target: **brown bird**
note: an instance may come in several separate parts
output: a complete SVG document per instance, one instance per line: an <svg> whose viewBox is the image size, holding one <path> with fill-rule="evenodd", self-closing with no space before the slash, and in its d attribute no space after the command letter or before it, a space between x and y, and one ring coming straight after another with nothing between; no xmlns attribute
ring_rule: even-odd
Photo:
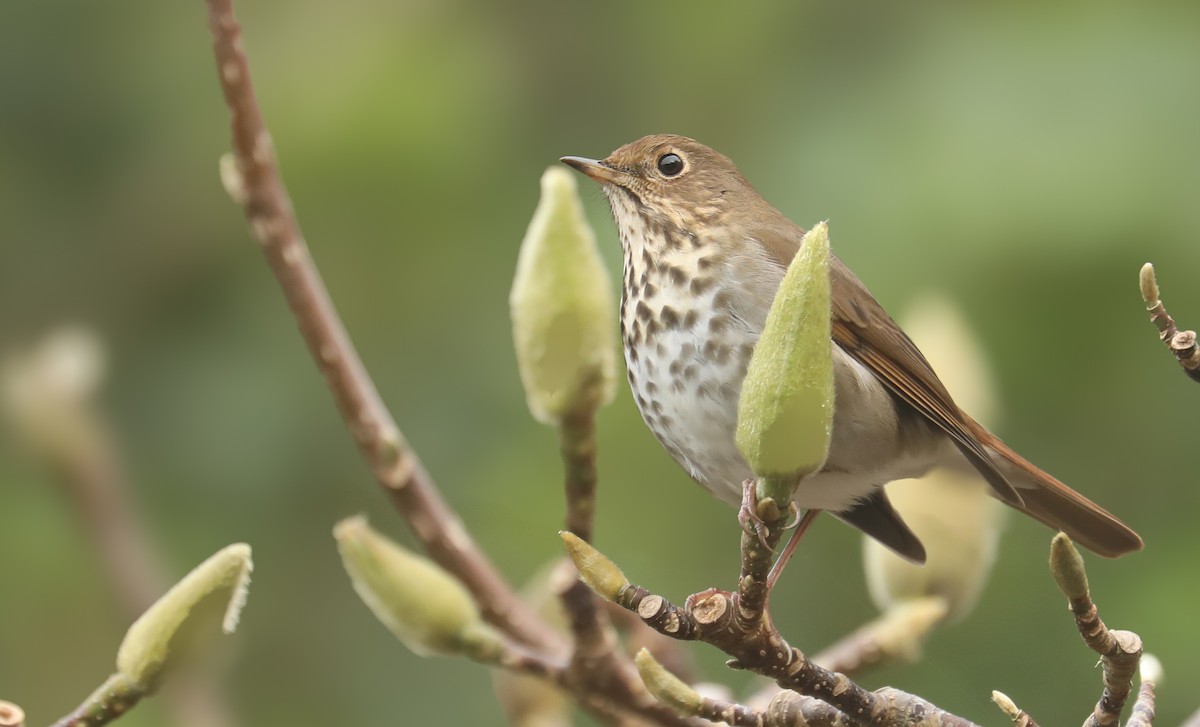
<svg viewBox="0 0 1200 727"><path fill-rule="evenodd" d="M738 400L750 357L785 271L798 250L804 231L763 199L727 157L689 138L655 134L627 144L602 160L563 156L562 161L603 185L622 242L624 267L620 320L629 380L644 421L673 458L695 479L721 499L736 505L741 500L742 482L753 475L734 445ZM933 466L971 464L987 480L996 498L1069 536L1100 555L1114 557L1143 547L1140 537L1114 516L1024 459L957 406L922 354L845 264L831 257L832 326L835 404L830 452L822 470L800 482L794 504L805 510L827 510L912 561L925 562L925 549L891 505L881 487L890 481L924 475Z"/></svg>

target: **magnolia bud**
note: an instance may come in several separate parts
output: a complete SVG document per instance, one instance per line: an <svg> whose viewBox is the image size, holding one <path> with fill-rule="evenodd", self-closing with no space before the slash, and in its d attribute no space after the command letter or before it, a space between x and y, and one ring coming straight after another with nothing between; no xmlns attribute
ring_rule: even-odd
<svg viewBox="0 0 1200 727"><path fill-rule="evenodd" d="M218 622L225 634L235 631L247 594L252 563L250 545L234 544L219 551L194 569L148 609L128 630L117 654L117 670L132 686L148 692L158 685L171 666L191 654L200 643L209 639Z"/></svg>
<svg viewBox="0 0 1200 727"><path fill-rule="evenodd" d="M460 582L436 564L401 547L370 528L363 516L347 518L335 527L334 534L346 570L358 595L380 621L414 652L421 656L472 653L494 640L495 636L482 620L476 603Z"/></svg>
<svg viewBox="0 0 1200 727"><path fill-rule="evenodd" d="M778 503L788 503L800 478L820 469L827 457L832 429L834 394L831 340L831 316L828 230L824 221L804 235L799 250L784 276L749 364L739 400L736 445L755 475L762 479L766 487L758 496L771 498Z"/></svg>
<svg viewBox="0 0 1200 727"><path fill-rule="evenodd" d="M617 367L616 356L615 306L610 279L597 248L594 233L585 220L574 179L566 169L551 167L541 178L541 199L521 246L510 298L514 340L519 370L531 413L541 423L556 424L572 414L593 411L613 400Z"/></svg>

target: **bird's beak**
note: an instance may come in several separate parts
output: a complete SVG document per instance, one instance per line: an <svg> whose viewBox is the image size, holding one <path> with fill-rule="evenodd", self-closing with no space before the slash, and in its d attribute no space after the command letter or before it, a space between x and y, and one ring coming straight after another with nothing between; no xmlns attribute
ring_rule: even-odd
<svg viewBox="0 0 1200 727"><path fill-rule="evenodd" d="M590 178L602 184L622 184L626 174L610 166L603 161L573 156L565 156L560 158L561 162L579 171Z"/></svg>

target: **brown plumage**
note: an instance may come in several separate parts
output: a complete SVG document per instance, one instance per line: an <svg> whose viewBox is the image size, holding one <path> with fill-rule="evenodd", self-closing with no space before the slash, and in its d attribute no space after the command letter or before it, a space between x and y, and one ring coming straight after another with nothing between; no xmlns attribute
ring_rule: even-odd
<svg viewBox="0 0 1200 727"><path fill-rule="evenodd" d="M684 136L662 135L641 138L600 161L567 156L562 160L604 185L622 241L625 263L621 322L629 376L642 417L674 459L718 497L736 503L742 480L751 475L733 443L738 396L748 360L783 274L798 250L804 231L763 200L728 158ZM831 259L832 329L836 397L833 436L825 469L801 482L795 500L801 508L826 509L913 561L924 561L924 549L888 502L881 485L964 459L980 472L1000 500L1069 536L1100 555L1114 557L1143 547L1140 537L1115 517L1015 453L958 407L922 354L852 272L836 256Z"/></svg>

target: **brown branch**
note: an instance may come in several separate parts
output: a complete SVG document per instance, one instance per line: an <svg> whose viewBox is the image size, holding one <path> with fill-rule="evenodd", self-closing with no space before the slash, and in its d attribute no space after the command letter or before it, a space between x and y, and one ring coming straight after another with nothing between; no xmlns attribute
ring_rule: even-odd
<svg viewBox="0 0 1200 727"><path fill-rule="evenodd" d="M0 727L24 727L25 721L25 715L23 710L17 705L8 701L0 700Z"/></svg>
<svg viewBox="0 0 1200 727"><path fill-rule="evenodd" d="M895 690L868 691L844 675L831 672L809 661L801 651L787 644L768 616L753 626L750 632L743 631L735 614L735 594L715 589L691 595L682 608L639 586L628 584L617 595L615 602L639 615L643 621L663 634L682 640L697 640L716 647L733 657L730 667L749 670L775 680L781 687L818 699L843 713L854 724L873 727L893 727L898 724L949 727L974 727L971 722L941 709L920 697Z"/></svg>
<svg viewBox="0 0 1200 727"><path fill-rule="evenodd" d="M651 628L635 614L610 601L601 601L616 626L622 631L627 654L634 654L644 648L661 664L670 672L685 682L695 682L693 665L685 649L681 648L682 643Z"/></svg>
<svg viewBox="0 0 1200 727"><path fill-rule="evenodd" d="M1068 598L1070 608L1081 636L1088 647L1101 656L1104 690L1092 713L1084 723L1084 727L1118 727L1121 712L1130 692L1133 675L1137 668L1142 654L1142 641L1136 634L1128 631L1110 630L1099 617L1097 608L1091 598L1082 558L1065 534L1060 533L1052 540L1051 557L1051 570L1060 589Z"/></svg>
<svg viewBox="0 0 1200 727"><path fill-rule="evenodd" d="M260 242L315 363L324 376L341 415L380 486L409 525L429 556L461 580L476 598L487 620L518 640L554 653L563 650L562 639L522 603L470 536L461 521L444 500L414 452L408 446L374 386L339 317L307 247L276 164L273 145L253 89L247 57L242 49L241 30L233 14L232 0L206 0L219 79L231 115L235 168L231 170L230 191L243 208L255 238Z"/></svg>
<svg viewBox="0 0 1200 727"><path fill-rule="evenodd" d="M1197 333L1191 330L1179 331L1173 318L1169 315L1161 301L1154 269L1152 263L1145 263L1140 274L1140 284L1141 292L1151 319L1158 330L1160 339L1174 354L1186 374L1195 381L1200 382L1200 348L1197 344Z"/></svg>

